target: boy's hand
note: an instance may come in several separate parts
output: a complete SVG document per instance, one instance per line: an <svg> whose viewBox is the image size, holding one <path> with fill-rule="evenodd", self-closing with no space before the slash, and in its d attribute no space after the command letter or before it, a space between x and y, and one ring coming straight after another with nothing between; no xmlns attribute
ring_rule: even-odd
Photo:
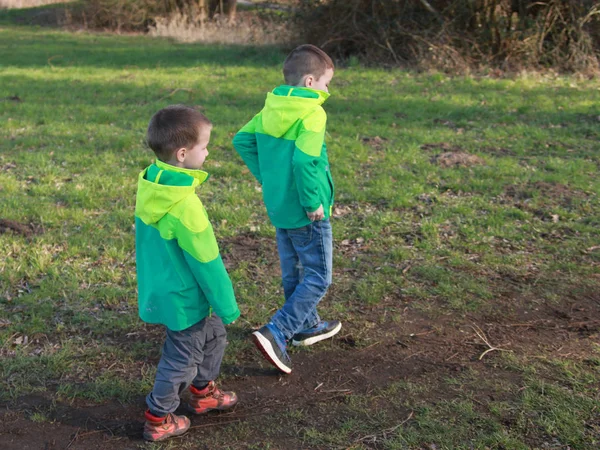
<svg viewBox="0 0 600 450"><path fill-rule="evenodd" d="M312 221L316 221L323 220L324 218L324 209L322 205L320 205L318 209L313 212L308 212L306 213L308 218Z"/></svg>

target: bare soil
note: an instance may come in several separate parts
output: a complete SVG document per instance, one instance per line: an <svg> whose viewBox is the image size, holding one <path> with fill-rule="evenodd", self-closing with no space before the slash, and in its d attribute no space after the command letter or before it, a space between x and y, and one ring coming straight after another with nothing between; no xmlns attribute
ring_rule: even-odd
<svg viewBox="0 0 600 450"><path fill-rule="evenodd" d="M381 322L382 312L391 304L380 304L360 310L363 314L353 322L346 322L340 334L313 351L295 351L293 355L294 369L290 376L282 376L264 362L259 353L253 350L241 355L236 366L222 367L226 380L224 388L236 390L241 402L231 411L192 418L192 429L179 442L193 442L201 449L203 441L226 427L234 428L243 422L268 427L277 413L299 411L312 419L311 427L325 426L334 421L347 395L365 395L400 381L407 381L435 386L424 394L423 400L430 400L432 404L451 395L442 388L442 380L468 370L476 370L482 377L500 380L519 386L519 374L496 363L499 353L508 351L527 356L562 358L594 364L589 358L600 331L600 296L595 292L553 304L508 297L498 298L496 312L457 316L430 317L408 308L399 320ZM133 404L108 403L101 405L79 401L69 404L57 403L43 395L31 395L0 406L3 426L0 430L0 449L136 449L142 442L144 399L139 397ZM499 400L498 393L481 389L474 394L474 401L482 405L491 400ZM303 448L293 434L282 437L276 448ZM37 411L50 411L46 421L36 423L28 418ZM377 324L370 334L368 345L361 344L365 324ZM248 443L261 441L262 436L248 435ZM401 299L389 299L394 304ZM253 247L246 241L245 248Z"/></svg>

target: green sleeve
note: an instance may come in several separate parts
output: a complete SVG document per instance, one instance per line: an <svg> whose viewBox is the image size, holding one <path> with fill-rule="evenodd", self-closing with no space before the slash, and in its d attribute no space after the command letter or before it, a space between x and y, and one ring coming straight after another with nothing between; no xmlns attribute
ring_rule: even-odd
<svg viewBox="0 0 600 450"><path fill-rule="evenodd" d="M193 273L196 280L206 297L212 309L222 320L226 325L234 321L240 316L240 312L236 302L233 287L220 255L214 260L207 263L203 263L199 261L186 251L184 251L184 256Z"/></svg>
<svg viewBox="0 0 600 450"><path fill-rule="evenodd" d="M178 243L183 251L184 257L201 289L215 313L222 319L225 324L231 323L239 317L240 313L234 293L231 281L221 258L214 233L205 211L197 196L188 200L194 205L189 205L180 219L176 234Z"/></svg>
<svg viewBox="0 0 600 450"><path fill-rule="evenodd" d="M245 163L250 171L262 186L262 179L259 167L257 141L255 131L256 131L255 122L258 116L255 116L252 120L245 125L233 138L233 145L234 147Z"/></svg>
<svg viewBox="0 0 600 450"><path fill-rule="evenodd" d="M326 114L321 107L309 116L303 119L303 125L297 138L292 162L294 175L299 194L300 202L306 212L312 212L319 208L321 201L319 194L318 181L318 166L322 151L324 141L326 124Z"/></svg>

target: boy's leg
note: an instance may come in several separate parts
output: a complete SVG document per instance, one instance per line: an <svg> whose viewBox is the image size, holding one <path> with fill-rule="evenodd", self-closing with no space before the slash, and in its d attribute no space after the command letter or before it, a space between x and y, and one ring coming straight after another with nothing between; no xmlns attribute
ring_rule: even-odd
<svg viewBox="0 0 600 450"><path fill-rule="evenodd" d="M289 238L303 268L303 278L280 310L273 316L272 321L277 328L282 332L287 340L299 331L303 330L310 320L319 320L316 311L316 307L326 293L332 279L332 271L333 247L331 226L329 220L314 222L304 228L284 230Z"/></svg>
<svg viewBox="0 0 600 450"><path fill-rule="evenodd" d="M284 296L286 301L294 292L300 281L301 274L300 271L300 264L298 256L291 240L287 233L287 230L277 228L276 231L276 238L282 275L282 284L284 291Z"/></svg>
<svg viewBox="0 0 600 450"><path fill-rule="evenodd" d="M309 329L312 328L320 323L321 321L320 317L317 311L317 307L315 306L311 311L308 316L301 328L301 330Z"/></svg>
<svg viewBox="0 0 600 450"><path fill-rule="evenodd" d="M316 304L308 315L300 330L295 333L292 339L291 343L296 346L302 345L303 346L312 345L323 340L330 338L338 333L342 327L341 322L337 321L322 321L319 317ZM333 245L331 233L323 233L323 242L325 258L324 262L327 269L327 273L332 274L332 253Z"/></svg>
<svg viewBox="0 0 600 450"><path fill-rule="evenodd" d="M289 239L302 267L302 272L299 283L286 301L283 307L277 311L268 324L253 333L254 342L269 361L285 374L292 371L291 362L286 350L288 340L307 325L319 320L316 307L325 294L332 280L332 236L330 222L326 220L312 223L308 226L297 229L278 230L279 234L285 233ZM338 321L338 329L329 333L328 338L336 333L341 325ZM282 258L282 268L285 262L292 259Z"/></svg>
<svg viewBox="0 0 600 450"><path fill-rule="evenodd" d="M143 435L145 440L154 441L160 441L169 437L178 436L186 432L190 425L189 419L184 416L177 416L173 413L179 405L181 393L185 390L192 380L197 370L194 361L197 334L202 322L187 329L177 332L166 329L166 337L160 361L158 365L153 391L148 395L146 400L148 407Z"/></svg>
<svg viewBox="0 0 600 450"><path fill-rule="evenodd" d="M188 405L188 409L195 414L200 414L216 409L221 410L229 408L235 405L238 400L235 392L224 392L219 390L214 381L218 376L220 372L220 368L227 342L226 338L227 334L222 321L218 316L213 315L205 320L205 325L203 329L203 345L199 362L197 366L197 373L190 387L191 396Z"/></svg>
<svg viewBox="0 0 600 450"><path fill-rule="evenodd" d="M304 275L302 266L291 239L288 235L287 230L281 229L276 229L276 236L282 276L282 284L284 291L284 297L286 301L291 297L299 283L302 281ZM310 313L302 327L304 329L311 328L321 322L316 307Z"/></svg>
<svg viewBox="0 0 600 450"><path fill-rule="evenodd" d="M227 334L222 321L218 316L214 315L205 319L205 323L203 337L202 355L198 362L196 375L191 384L197 388L204 388L209 382L214 380L218 377L225 349L227 345Z"/></svg>
<svg viewBox="0 0 600 450"><path fill-rule="evenodd" d="M149 410L153 415L162 417L176 410L180 402L180 396L191 383L197 373L197 365L198 333L202 328L204 320L184 330L178 332L167 329L161 358L158 365L153 391L147 396L146 400Z"/></svg>

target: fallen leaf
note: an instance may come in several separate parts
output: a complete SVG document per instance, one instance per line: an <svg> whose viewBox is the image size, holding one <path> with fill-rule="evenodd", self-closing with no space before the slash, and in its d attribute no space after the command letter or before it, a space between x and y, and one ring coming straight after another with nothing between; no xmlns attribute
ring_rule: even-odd
<svg viewBox="0 0 600 450"><path fill-rule="evenodd" d="M28 336L19 336L14 340L14 344L19 345L27 344L28 342Z"/></svg>

